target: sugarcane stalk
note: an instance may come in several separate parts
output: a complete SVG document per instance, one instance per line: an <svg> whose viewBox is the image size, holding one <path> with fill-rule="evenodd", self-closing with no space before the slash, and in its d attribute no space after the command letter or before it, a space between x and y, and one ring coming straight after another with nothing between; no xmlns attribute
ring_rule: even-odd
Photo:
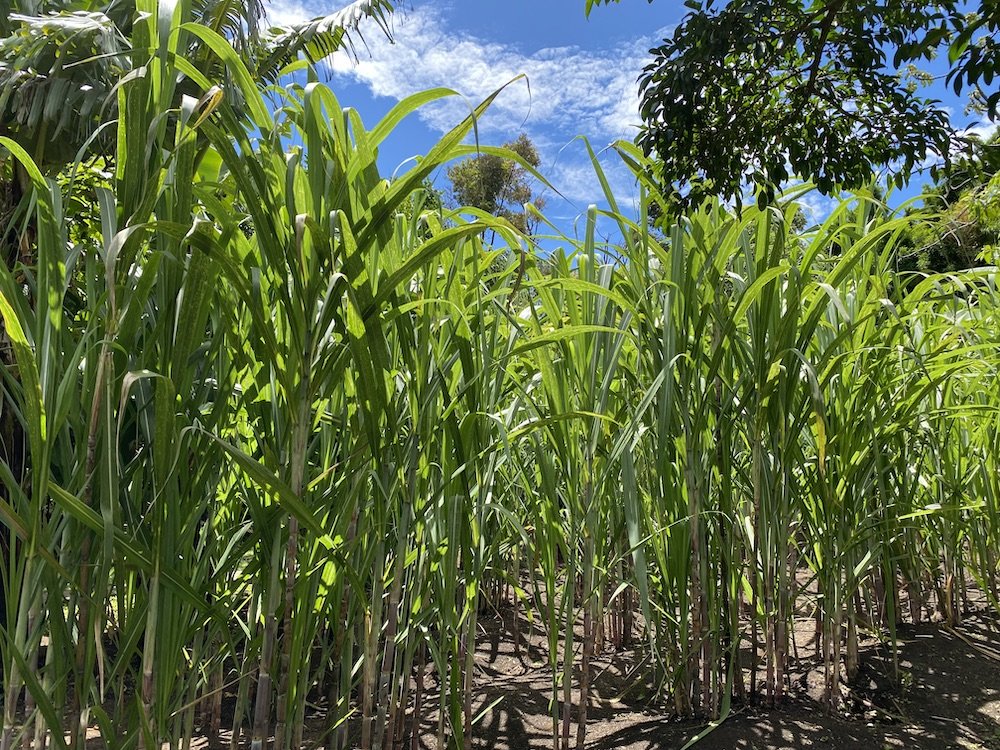
<svg viewBox="0 0 1000 750"><path fill-rule="evenodd" d="M426 644L422 639L419 646L414 692L414 706L411 724L410 745L410 750L420 750L423 712L423 703L425 688L424 684L426 667Z"/></svg>
<svg viewBox="0 0 1000 750"><path fill-rule="evenodd" d="M91 546L92 534L84 531L81 546L78 581L78 590L83 593L78 599L77 622L77 638L75 656L74 683L69 714L70 750L78 750L84 745L86 728L82 721L86 700L86 692L89 681L85 675L90 633L90 602ZM95 377L94 394L91 406L87 441L85 482L81 498L86 506L92 506L94 479L97 456L98 434L105 387L105 378L109 376L112 367L110 341L106 340L102 347ZM108 339L113 337L109 330Z"/></svg>
<svg viewBox="0 0 1000 750"><path fill-rule="evenodd" d="M583 750L585 746L587 727L590 684L591 661L594 651L594 619L593 615L594 603L593 589L595 544L592 536L587 534L585 539L583 593L583 636L579 683L579 707L576 740L576 750ZM589 489L584 496L589 496Z"/></svg>
<svg viewBox="0 0 1000 750"><path fill-rule="evenodd" d="M378 691L378 712L373 740L374 750L381 750L385 739L385 744L391 747L391 725L387 728L387 714L395 655L395 650L405 560L407 549L411 507L409 503L404 503L395 554L393 578L390 590L387 612L385 642L382 658Z"/></svg>
<svg viewBox="0 0 1000 750"><path fill-rule="evenodd" d="M263 750L268 738L272 701L272 672L274 657L274 651L277 634L277 616L279 584L279 562L281 558L281 530L277 529L273 540L272 549L270 580L263 595L267 598L264 616L262 645L258 669L258 679L254 705L253 725L251 739L251 750Z"/></svg>

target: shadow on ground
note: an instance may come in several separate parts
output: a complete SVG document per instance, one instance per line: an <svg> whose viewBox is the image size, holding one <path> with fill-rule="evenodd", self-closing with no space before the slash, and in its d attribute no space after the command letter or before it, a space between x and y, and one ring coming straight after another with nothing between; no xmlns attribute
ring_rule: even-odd
<svg viewBox="0 0 1000 750"><path fill-rule="evenodd" d="M879 678L889 673L892 662L890 649L872 642L862 650L863 676L843 702L852 712L850 716L827 716L820 702L824 677L814 661L804 657L792 680L798 689L785 705L769 712L735 707L727 721L706 735L697 745L698 750L797 750L802 748L886 750L890 748L1000 750L1000 661L995 653L1000 647L998 623L981 614L970 616L954 631L934 624L901 627L899 661L903 676L901 692L887 692ZM513 654L510 635L499 618L487 626L477 674L478 711L486 711L475 733L475 747L520 750L552 747L551 672L543 661L538 632L521 641L520 655ZM629 655L599 660L594 700L590 706L586 746L590 750L678 750L703 729L704 725L672 721L665 713L643 709L641 699L616 699L625 683L624 667ZM570 742L575 748L575 712ZM433 747L429 735L423 747Z"/></svg>

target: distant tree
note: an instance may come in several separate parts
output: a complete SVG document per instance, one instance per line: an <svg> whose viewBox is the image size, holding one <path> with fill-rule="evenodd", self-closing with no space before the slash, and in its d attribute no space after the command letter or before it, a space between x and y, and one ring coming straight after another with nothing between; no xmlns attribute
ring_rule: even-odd
<svg viewBox="0 0 1000 750"><path fill-rule="evenodd" d="M957 271L985 264L998 263L997 248L1000 244L1000 134L996 134L986 142L975 144L972 156L955 162L951 167L940 174L937 182L926 190L925 210L933 211L931 220L914 225L905 239L900 256L900 269L940 273Z"/></svg>
<svg viewBox="0 0 1000 750"><path fill-rule="evenodd" d="M544 206L544 197L534 194L527 170L517 162L494 154L484 154L456 163L446 171L452 186L451 196L456 206L470 206L507 220L522 232L529 233L534 229L535 224L523 206L529 202L539 209ZM535 145L527 135L522 133L514 140L503 144L504 148L515 153L525 162L536 168L541 162Z"/></svg>
<svg viewBox="0 0 1000 750"><path fill-rule="evenodd" d="M638 142L661 160L660 180L669 188L675 207L683 208L717 195L739 202L748 183L758 184L762 201L770 201L787 178L795 175L812 180L824 194L866 186L875 168L890 165L899 185L931 154L946 166L963 140L942 104L919 94L926 77L918 75L915 66L945 50L949 61L948 83L957 93L971 89L975 103L995 119L1000 91L986 91L1000 67L1000 3L990 0L970 3L960 0L917 2L907 0L685 0L690 11L669 38L652 51L653 59L640 78L644 126ZM585 0L588 13L593 6L619 0Z"/></svg>

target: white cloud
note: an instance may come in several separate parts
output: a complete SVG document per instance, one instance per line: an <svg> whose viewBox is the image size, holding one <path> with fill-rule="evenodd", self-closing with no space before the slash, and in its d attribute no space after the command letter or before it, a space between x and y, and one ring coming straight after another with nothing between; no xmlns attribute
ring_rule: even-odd
<svg viewBox="0 0 1000 750"><path fill-rule="evenodd" d="M801 206L805 215L806 219L809 224L820 224L826 220L840 203L840 199L836 197L826 196L816 191L810 191L797 199L797 203Z"/></svg>
<svg viewBox="0 0 1000 750"><path fill-rule="evenodd" d="M318 15L319 13L301 0L277 0L266 5L267 23L272 26L282 26L301 23Z"/></svg>
<svg viewBox="0 0 1000 750"><path fill-rule="evenodd" d="M542 165L543 172L557 189L582 212L590 202L605 203L604 191L582 140L574 140L561 149L553 162ZM611 192L622 211L630 211L637 205L639 192L635 177L613 149L601 150L592 142Z"/></svg>
<svg viewBox="0 0 1000 750"><path fill-rule="evenodd" d="M398 100L422 90L442 86L457 90L467 101L456 98L424 109L420 115L430 127L444 132L467 115L471 107L521 74L527 76L502 92L483 120L483 129L508 135L520 129L553 129L568 136L581 133L600 140L630 137L639 121L637 78L648 57L648 47L657 37L641 39L613 48L593 50L576 47L554 47L527 53L516 47L449 30L446 15L438 8L422 6L396 14L394 44L375 32L366 36L368 51L361 49L357 62L340 53L327 61L333 73L366 85L373 94ZM288 1L276 4L277 12L284 17L302 6Z"/></svg>
<svg viewBox="0 0 1000 750"><path fill-rule="evenodd" d="M968 128L964 132L965 135L976 136L985 142L995 134L998 127L998 123L984 120Z"/></svg>

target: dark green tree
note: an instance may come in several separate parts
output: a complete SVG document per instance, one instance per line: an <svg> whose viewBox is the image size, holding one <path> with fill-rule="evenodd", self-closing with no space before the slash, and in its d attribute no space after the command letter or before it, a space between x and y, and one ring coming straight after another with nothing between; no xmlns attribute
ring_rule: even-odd
<svg viewBox="0 0 1000 750"><path fill-rule="evenodd" d="M454 164L446 171L451 184L451 197L455 205L473 207L507 220L522 232L529 233L533 228L533 223L523 204L532 203L539 209L544 206L544 198L533 193L529 172L519 162L494 154L483 154ZM534 144L526 134L522 133L515 139L504 144L503 148L514 153L524 162L532 167L540 165L540 158Z"/></svg>
<svg viewBox="0 0 1000 750"><path fill-rule="evenodd" d="M150 11L140 0L0 0L0 134L13 138L25 147L42 168L58 168L72 161L78 150L106 123L115 118L114 88L142 54L132 50L130 36L136 13ZM353 50L353 36L366 21L389 33L388 18L394 7L391 0L354 0L335 12L303 23L273 29L266 23L263 0L191 0L190 19L229 39L254 77L264 83L273 82L287 65L302 55L314 62L342 48ZM227 73L216 55L194 35L186 35L183 50L184 59L211 80L225 81ZM114 128L103 128L104 139L91 141L91 153L103 144L109 152L114 146ZM179 88L180 93L201 96L195 85L185 82ZM233 98L236 87L226 92Z"/></svg>
<svg viewBox="0 0 1000 750"><path fill-rule="evenodd" d="M1000 2L981 0L978 5L959 1L865 0L685 0L689 11L671 36L652 51L653 59L640 77L644 126L638 140L645 150L660 157L660 181L669 187L673 203L682 208L716 195L738 202L750 182L760 187L760 199L767 202L792 175L810 179L825 193L862 188L877 168L889 165L899 185L932 154L945 167L965 141L941 104L922 93L922 76L912 74L916 66L940 53L947 53L950 66L946 81L958 94L967 90L993 119L1000 101L1000 91L989 89L1000 66ZM588 13L593 6L619 0L587 0Z"/></svg>
<svg viewBox="0 0 1000 750"><path fill-rule="evenodd" d="M936 183L926 188L926 206L920 213L929 217L926 221L915 223L902 244L899 257L900 270L941 273L958 271L984 264L992 264L1000 260L996 253L1000 240L1000 133L986 141L974 143L972 156L958 160L940 174Z"/></svg>

